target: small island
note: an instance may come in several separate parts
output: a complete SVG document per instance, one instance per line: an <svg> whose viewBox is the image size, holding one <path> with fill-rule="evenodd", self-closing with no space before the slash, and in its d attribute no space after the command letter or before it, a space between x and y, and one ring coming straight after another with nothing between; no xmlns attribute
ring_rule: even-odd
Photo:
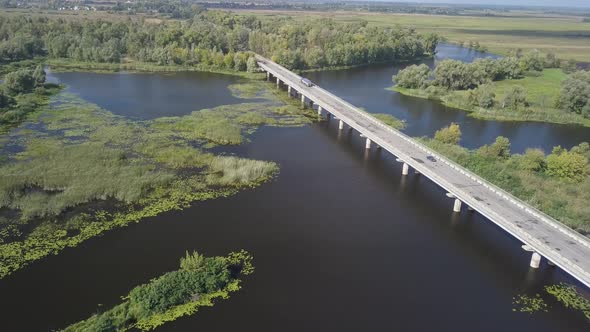
<svg viewBox="0 0 590 332"><path fill-rule="evenodd" d="M405 95L436 100L447 106L468 111L471 116L482 119L508 121L531 121L581 125L590 127L590 72L577 69L571 62L563 63L550 53L544 56L535 50L523 55L516 51L513 56L497 59L488 58L478 59L471 63L465 63L454 60L446 60L439 62L434 70L425 65L412 65L398 72L393 78L396 85L391 89Z"/></svg>

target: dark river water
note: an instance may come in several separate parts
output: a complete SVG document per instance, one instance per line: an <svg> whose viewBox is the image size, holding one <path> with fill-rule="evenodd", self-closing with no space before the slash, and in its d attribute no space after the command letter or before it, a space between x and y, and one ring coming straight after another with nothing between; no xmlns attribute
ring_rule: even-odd
<svg viewBox="0 0 590 332"><path fill-rule="evenodd" d="M562 281L576 283L560 270L543 264L539 270L528 269L529 254L520 250L520 244L477 213L452 214L452 200L445 197L445 192L426 179L412 174L402 179L400 165L388 154L378 150L364 151L364 141L356 134L338 130L336 121L326 121L299 128L263 128L253 135L250 143L227 150L237 155L279 162L282 172L273 182L228 198L198 203L185 210L169 212L91 240L36 263L0 281L2 331L49 331L85 318L100 308L114 306L129 289L176 267L185 250L196 250L207 255L221 255L243 248L254 254L256 272L245 280L243 289L215 306L162 326L158 331L474 331L589 331L590 325L581 314L566 310L547 297L551 311L532 315L512 311L514 295L543 293L543 286ZM589 130L562 126L475 121L427 101L407 99L385 89L395 68L379 67L313 74L313 79L354 103L374 112L388 111L409 120L408 133L426 135L453 120L463 123L463 142L474 147L502 133L521 149L527 146L571 145L588 138ZM53 75L65 84L79 84L69 90L116 113L145 118L180 113L235 101L227 91L212 92L214 84L221 90L235 79L212 74L152 75L107 74L93 75L79 73ZM162 98L176 98L174 107L150 97L157 93ZM117 80L128 82L113 88ZM180 95L176 88L191 92ZM145 116L140 109L150 109Z"/></svg>

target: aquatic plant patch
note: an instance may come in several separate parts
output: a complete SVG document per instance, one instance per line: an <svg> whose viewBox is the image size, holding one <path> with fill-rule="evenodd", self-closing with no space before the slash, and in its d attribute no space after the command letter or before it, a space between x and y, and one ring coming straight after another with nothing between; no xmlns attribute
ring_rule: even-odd
<svg viewBox="0 0 590 332"><path fill-rule="evenodd" d="M67 93L61 93L36 112L28 114L28 120L1 138L7 144L16 147L11 150L0 150L0 258L0 278L12 273L28 263L80 243L104 232L170 210L187 208L192 202L233 195L243 189L257 186L277 175L279 167L276 163L229 156L216 155L206 149L216 144L239 144L247 141L247 136L263 125L282 126L302 125L313 121L314 116L291 105L283 103L272 94L262 92L269 98L258 102L229 105L198 111L182 117L161 118L150 121L134 121L118 116ZM266 89L265 84L257 84L258 89Z"/></svg>

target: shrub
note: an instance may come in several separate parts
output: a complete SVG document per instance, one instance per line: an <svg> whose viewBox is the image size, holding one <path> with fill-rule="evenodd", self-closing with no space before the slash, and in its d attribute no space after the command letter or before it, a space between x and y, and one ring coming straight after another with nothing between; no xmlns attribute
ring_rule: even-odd
<svg viewBox="0 0 590 332"><path fill-rule="evenodd" d="M253 73L258 71L258 65L254 56L252 56L248 58L247 63L247 71Z"/></svg>
<svg viewBox="0 0 590 332"><path fill-rule="evenodd" d="M448 127L442 128L435 132L434 138L439 141L443 143L450 144L458 144L461 138L461 133L460 126L453 122Z"/></svg>
<svg viewBox="0 0 590 332"><path fill-rule="evenodd" d="M493 108L495 101L495 94L494 90L492 86L488 84L484 84L474 90L471 90L469 94L469 100L471 104L484 108Z"/></svg>
<svg viewBox="0 0 590 332"><path fill-rule="evenodd" d="M540 149L534 149L528 148L522 156L519 161L519 168L529 171L540 172L546 168L545 157L544 152Z"/></svg>
<svg viewBox="0 0 590 332"><path fill-rule="evenodd" d="M508 138L502 136L498 136L493 144L489 145L485 145L477 151L483 156L495 158L509 159L510 155L510 142Z"/></svg>
<svg viewBox="0 0 590 332"><path fill-rule="evenodd" d="M525 89L520 86L514 85L508 92L504 98L502 108L510 108L516 110L522 107L528 106L528 102L526 97L527 95Z"/></svg>
<svg viewBox="0 0 590 332"><path fill-rule="evenodd" d="M5 88L8 93L13 95L30 92L34 88L35 84L31 71L26 69L22 69L6 74L4 80Z"/></svg>
<svg viewBox="0 0 590 332"><path fill-rule="evenodd" d="M583 155L566 151L558 153L551 153L547 158L547 174L561 179L567 181L574 182L583 180L587 172L587 168L588 160Z"/></svg>
<svg viewBox="0 0 590 332"><path fill-rule="evenodd" d="M181 258L180 261L180 266L182 270L191 270L195 271L201 268L203 265L205 258L204 256L199 254L195 251L191 254L190 255L188 251L186 251L185 257Z"/></svg>

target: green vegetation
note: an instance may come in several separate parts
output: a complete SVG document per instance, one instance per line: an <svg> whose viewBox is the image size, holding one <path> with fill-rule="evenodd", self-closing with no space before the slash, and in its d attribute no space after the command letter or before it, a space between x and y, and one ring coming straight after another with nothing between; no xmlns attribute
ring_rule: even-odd
<svg viewBox="0 0 590 332"><path fill-rule="evenodd" d="M41 106L47 104L49 97L59 91L60 87L53 84L45 84L46 75L42 65L38 65L34 70L26 67L7 72L4 77L4 81L0 88L0 133L7 131L11 127L18 124L23 121L28 113L32 112Z"/></svg>
<svg viewBox="0 0 590 332"><path fill-rule="evenodd" d="M0 277L4 277L31 262L69 247L73 247L90 238L112 229L120 227L166 211L188 207L192 202L235 194L242 189L259 185L276 175L279 167L275 163L245 159L232 156L217 156L205 150L213 144L240 144L261 125L286 126L306 124L316 117L300 110L295 106L278 102L273 93L261 91L254 94L271 99L198 111L182 117L161 118L150 121L136 122L113 114L65 93L52 98L52 102L27 115L27 120L0 139L7 146L18 146L17 152L0 151L2 158L0 167ZM266 90L264 83L255 82L259 89Z"/></svg>
<svg viewBox="0 0 590 332"><path fill-rule="evenodd" d="M548 306L545 301L541 298L539 294L535 294L534 296L520 295L516 296L513 300L513 304L515 307L512 311L525 312L531 314L538 312L548 312Z"/></svg>
<svg viewBox="0 0 590 332"><path fill-rule="evenodd" d="M524 154L510 154L510 143L507 138L498 137L493 144L486 145L476 150L469 150L455 144L457 135L452 135L453 141L446 136L433 139L421 138L425 144L496 185L551 216L585 235L590 235L590 210L587 203L590 199L590 147L589 143L583 143L569 150L557 147L548 155L538 149L527 149ZM447 127L446 132L452 131Z"/></svg>
<svg viewBox="0 0 590 332"><path fill-rule="evenodd" d="M553 296L561 303L567 308L570 308L574 310L579 311L584 314L587 319L590 320L590 301L584 297L572 286L564 283L562 283L555 285L545 286L546 292Z"/></svg>
<svg viewBox="0 0 590 332"><path fill-rule="evenodd" d="M406 124L404 120L400 120L393 116L389 114L373 113L370 114L385 124L394 128L400 130L405 128Z"/></svg>
<svg viewBox="0 0 590 332"><path fill-rule="evenodd" d="M152 330L168 322L183 316L194 314L201 306L212 306L217 298L227 299L230 293L241 289L239 276L253 274L252 256L243 250L224 257L205 257L194 251L191 255L187 252L185 257L181 258L179 269L165 274L131 290L127 296L123 297L124 302L104 312L95 315L85 320L69 326L63 331L124 331L132 329L138 329L144 331Z"/></svg>
<svg viewBox="0 0 590 332"><path fill-rule="evenodd" d="M449 126L436 131L435 134L434 139L443 143L450 144L458 144L461 138L461 131L459 125L455 123L451 123Z"/></svg>
<svg viewBox="0 0 590 332"><path fill-rule="evenodd" d="M120 69L125 68L169 66L192 67L201 70L254 72L256 68L252 52L262 54L292 69L311 69L410 60L433 54L439 39L436 34L417 34L414 30L399 27L369 28L364 22L347 24L321 20L302 23L283 19L261 21L253 16L240 16L228 13L197 10L188 17L181 15L182 20L160 20L156 22L144 20L77 20L62 18L55 19L42 16L8 14L0 17L0 61L11 62L43 56L65 64L69 67Z"/></svg>
<svg viewBox="0 0 590 332"><path fill-rule="evenodd" d="M590 24L586 22L582 22L581 13L568 13L563 15L536 13L524 14L520 11L513 14L502 11L493 16L488 9L480 15L475 15L473 9L460 15L431 15L422 12L418 15L409 13L365 12L357 10L344 10L312 11L306 10L295 11L287 10L242 10L237 12L245 16L254 15L263 20L291 17L297 21L303 22L318 19L331 19L335 21L344 23L365 21L369 27L380 27L411 26L421 33L436 33L450 42L470 47L479 45L491 52L503 55L510 55L513 49L521 49L525 51L538 50L544 53L554 53L558 58L590 62ZM445 13L450 7L443 7L441 13ZM421 3L420 10L424 9Z"/></svg>
<svg viewBox="0 0 590 332"><path fill-rule="evenodd" d="M433 72L426 66L408 66L392 78L396 83L394 90L406 95L438 100L448 106L466 110L474 117L499 120L534 121L561 123L572 123L590 126L590 78L585 71L575 71L568 77L561 69L543 67L556 65L555 58L550 55L543 57L537 52L495 60L490 58L477 60L472 63L464 63L453 60L445 60L439 63Z"/></svg>

